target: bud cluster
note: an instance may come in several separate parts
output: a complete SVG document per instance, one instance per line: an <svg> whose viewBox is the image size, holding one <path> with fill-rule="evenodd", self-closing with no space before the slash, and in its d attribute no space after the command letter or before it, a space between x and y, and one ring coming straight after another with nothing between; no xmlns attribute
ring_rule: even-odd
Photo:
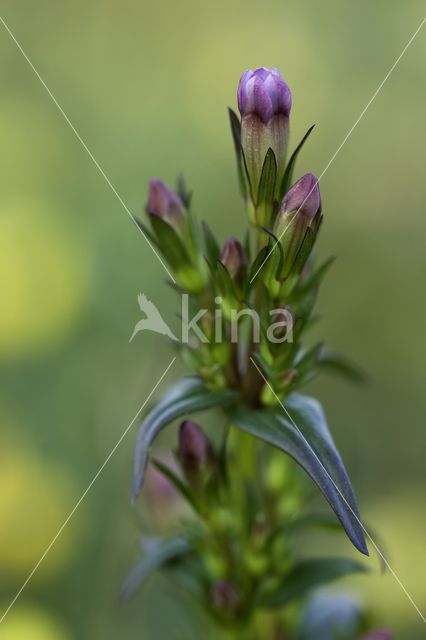
<svg viewBox="0 0 426 640"><path fill-rule="evenodd" d="M350 560L334 559L330 570L325 559L299 561L294 552L300 526L306 525L307 489L289 454L316 483L332 507L351 541L363 554L368 554L350 482L325 422L320 405L298 393L294 394L325 367L349 370L349 366L325 350L321 342L305 347L304 337L312 322L318 289L331 261L315 267L314 253L323 214L318 178L311 172L293 179L297 157L312 130L312 126L288 159L292 93L278 70L263 67L243 73L236 93L240 116L229 110L240 188L249 223L244 242L233 236L219 242L207 224L199 224L182 179L175 192L158 179L150 180L146 208L149 224L137 223L162 255L173 275L173 287L189 299L188 308L182 315L183 325L189 325L189 316L200 319L200 332L177 344L178 353L194 375L147 415L139 433L135 455L134 496L140 490L152 440L165 425L212 407L223 409L224 426L210 439L199 425L186 418L180 425L176 455L178 470L156 462L156 467L195 513L194 522L185 526L184 533L159 552L158 566L189 579L184 581L220 627L220 637L245 638L301 638L294 616L282 616L279 608L298 601L312 586L361 569ZM293 402L306 428L301 435L282 410ZM367 628L361 620L347 640L358 640ZM377 631L366 638L390 638L386 631ZM235 318L244 328L234 340ZM259 439L276 448L257 448ZM334 478L342 485L343 493L335 491ZM149 558L148 567L155 565L155 558ZM272 612L262 619L265 610Z"/></svg>

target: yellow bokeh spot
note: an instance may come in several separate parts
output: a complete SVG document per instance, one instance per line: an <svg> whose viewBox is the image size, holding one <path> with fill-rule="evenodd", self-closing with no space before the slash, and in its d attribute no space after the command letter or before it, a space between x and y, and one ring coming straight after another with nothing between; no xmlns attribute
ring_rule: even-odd
<svg viewBox="0 0 426 640"><path fill-rule="evenodd" d="M71 640L71 634L68 632L63 623L51 614L36 606L25 606L16 605L10 611L4 620L1 625L0 636L1 640ZM2 611L7 609L8 603L3 603Z"/></svg>
<svg viewBox="0 0 426 640"><path fill-rule="evenodd" d="M86 254L60 223L61 213L44 203L29 198L0 202L0 357L14 357L49 348L66 335L75 324L87 296L88 282L88 268Z"/></svg>
<svg viewBox="0 0 426 640"><path fill-rule="evenodd" d="M69 474L56 465L16 439L12 445L10 434L1 438L0 443L0 568L3 579L13 589L28 576L65 520L72 508L78 491ZM75 526L70 526L65 528L52 549L46 556L34 576L34 580L45 579L57 573L71 557L73 543L75 543Z"/></svg>

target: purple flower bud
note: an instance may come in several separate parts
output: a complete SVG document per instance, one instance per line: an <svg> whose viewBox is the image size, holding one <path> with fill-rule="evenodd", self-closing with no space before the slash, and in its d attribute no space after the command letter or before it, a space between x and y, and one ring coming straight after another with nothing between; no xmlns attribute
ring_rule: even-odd
<svg viewBox="0 0 426 640"><path fill-rule="evenodd" d="M225 243L219 258L222 263L227 269L231 277L238 282L241 282L247 269L248 260L243 247L239 241L234 237L230 237Z"/></svg>
<svg viewBox="0 0 426 640"><path fill-rule="evenodd" d="M200 479L202 479L204 472L212 470L215 458L213 448L210 441L197 424L187 420L180 424L178 444L178 457L188 481L192 484L198 484Z"/></svg>
<svg viewBox="0 0 426 640"><path fill-rule="evenodd" d="M238 88L238 107L242 117L249 115L257 115L262 121L266 125L274 115L281 114L288 117L290 113L292 101L291 93L288 86L281 76L277 68L269 69L261 67L254 71L250 70L246 71L241 77Z"/></svg>
<svg viewBox="0 0 426 640"><path fill-rule="evenodd" d="M295 259L304 239L308 227L311 226L315 232L314 217L321 212L321 197L317 178L314 174L308 173L298 180L289 190L284 197L274 225L274 233L278 237L283 251L284 261L281 277L285 278L290 272Z"/></svg>
<svg viewBox="0 0 426 640"><path fill-rule="evenodd" d="M250 70L244 73L240 80L238 90L238 105L242 117L241 126L241 143L251 186L251 193L255 208L257 203L259 182L266 154L269 148L273 150L277 164L276 194L279 193L282 178L284 173L289 131L289 117L292 101L290 89L276 68L271 70L262 67L254 71Z"/></svg>
<svg viewBox="0 0 426 640"><path fill-rule="evenodd" d="M240 604L240 597L236 588L228 581L222 580L215 583L212 590L212 603L214 608L231 615L236 613L238 611Z"/></svg>
<svg viewBox="0 0 426 640"><path fill-rule="evenodd" d="M321 200L319 186L317 177L312 173L307 173L294 184L285 195L282 203L280 211L293 212L300 212L297 214L304 217L308 220L312 220L321 208Z"/></svg>
<svg viewBox="0 0 426 640"><path fill-rule="evenodd" d="M360 640L392 640L392 635L390 631L385 629L379 629L377 630L369 633L361 638Z"/></svg>
<svg viewBox="0 0 426 640"><path fill-rule="evenodd" d="M149 183L149 188L148 201L146 207L147 214L155 215L170 223L174 223L178 222L183 218L184 212L184 207L178 195L164 184L161 180L155 179L151 179Z"/></svg>

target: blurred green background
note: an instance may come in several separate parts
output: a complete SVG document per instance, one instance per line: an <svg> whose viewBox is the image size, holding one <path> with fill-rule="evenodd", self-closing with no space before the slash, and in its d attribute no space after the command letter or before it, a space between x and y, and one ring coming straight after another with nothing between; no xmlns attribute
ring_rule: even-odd
<svg viewBox="0 0 426 640"><path fill-rule="evenodd" d="M5 610L172 357L161 337L142 333L129 345L130 333L139 317L136 295L143 290L173 325L177 302L158 262L4 28L0 24L0 307L1 441L0 452L0 605ZM153 174L171 183L181 170L195 192L195 207L223 239L241 232L246 221L238 194L226 105L235 106L236 85L243 70L261 65L278 66L293 91L292 146L312 123L318 123L296 171L321 172L424 16L424 2L277 1L145 2L99 0L70 2L3 0L1 14L132 213L142 212L148 180ZM321 397L359 497L361 511L385 539L393 568L420 607L425 609L425 448L424 391L426 362L424 277L426 269L425 234L425 28L415 41L321 181L325 218L319 254L339 256L319 298L322 321L316 333L363 365L371 375L370 385L362 390L328 378L312 384L309 391ZM0 627L0 637L7 640L176 639L201 637L191 629L191 605L158 577L133 602L120 608L115 599L121 580L138 553L140 530L149 526L146 496L132 509L128 498L134 426ZM423 639L425 626L392 575L380 576L373 560L374 576L347 582L377 613L379 624L393 628L397 639ZM162 386L179 376L180 367L175 365ZM341 551L351 553L350 545L342 539ZM172 431L159 445L172 443Z"/></svg>

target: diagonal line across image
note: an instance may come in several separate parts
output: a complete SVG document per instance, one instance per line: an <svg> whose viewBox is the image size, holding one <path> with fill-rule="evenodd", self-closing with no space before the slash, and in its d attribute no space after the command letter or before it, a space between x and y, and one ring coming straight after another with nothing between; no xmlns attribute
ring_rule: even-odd
<svg viewBox="0 0 426 640"><path fill-rule="evenodd" d="M391 67L354 123L351 127L319 176L316 182L319 183L355 129L358 125L377 96L415 39L420 32L426 21L424 17L419 26L412 35ZM251 285L278 245L296 217L298 216L304 205L316 187L317 185L315 184L308 193L291 220L278 237L271 250L261 264L250 280Z"/></svg>
<svg viewBox="0 0 426 640"><path fill-rule="evenodd" d="M94 156L69 118L40 74L2 17L0 15L0 21L3 26L39 80L59 111L92 161L106 182L110 189L116 197L149 246L160 262L170 278L175 284L176 281L172 274L155 248L152 243L137 222L135 218L123 200L99 163Z"/></svg>

